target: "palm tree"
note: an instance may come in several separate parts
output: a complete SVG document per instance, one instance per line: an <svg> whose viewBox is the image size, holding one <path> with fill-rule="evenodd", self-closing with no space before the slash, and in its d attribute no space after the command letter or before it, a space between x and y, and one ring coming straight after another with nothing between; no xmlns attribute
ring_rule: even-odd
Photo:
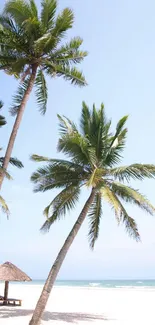
<svg viewBox="0 0 155 325"><path fill-rule="evenodd" d="M9 209L3 197L1 195L0 198L0 206L3 212L7 214L7 218L9 215ZM5 177L10 180L11 178L10 174L3 168L4 157L0 157L0 173L4 173L4 177ZM19 168L22 168L23 166L22 162L20 161L16 158L10 158L10 164L11 164ZM6 121L4 116L0 115L0 128L6 124ZM2 109L3 105L2 101L0 99L0 110ZM0 152L2 149L3 148L0 148Z"/></svg>
<svg viewBox="0 0 155 325"><path fill-rule="evenodd" d="M124 127L127 120L127 116L125 116L118 122L115 133L111 133L111 121L107 121L103 104L98 111L94 104L92 112L83 101L83 105L80 123L81 133L77 128L75 124L67 118L58 116L60 123L60 138L58 144L58 150L68 156L70 160L51 159L44 157L35 155L31 156L34 161L45 161L46 165L34 172L31 179L35 185L34 192L43 192L57 188L61 190L45 209L44 213L47 219L41 229L47 231L55 221L60 220L69 211L75 207L78 201L82 187L90 188L90 194L79 216L66 240L57 257L50 271L42 292L29 325L38 325L45 307L55 280L67 253L82 224L88 215L89 223L89 238L90 246L92 249L99 235L99 229L102 212L102 200L107 201L113 210L115 214L116 219L119 224L124 224L126 230L130 236L139 241L140 237L135 220L129 215L123 203L125 202L137 205L140 208L150 214L154 213L155 209L147 199L137 190L127 185L131 179L143 180L145 178L154 178L155 174L155 165L145 164L134 164L127 166L117 167L121 160L127 133L127 128Z"/></svg>
<svg viewBox="0 0 155 325"><path fill-rule="evenodd" d="M80 47L83 41L80 37L72 38L69 43L62 44L68 30L72 28L74 20L72 9L66 8L56 17L57 4L57 0L41 0L41 12L40 17L34 0L11 0L6 2L3 13L0 16L0 69L20 79L19 87L16 96L14 96L14 102L10 112L17 117L16 118L9 141L4 160L3 167L6 171L13 148L15 140L23 115L27 101L34 86L40 112L45 115L47 102L48 95L45 74L51 77L62 77L75 85L82 86L86 85L86 81L82 73L76 69L75 65L81 62L87 54L86 50L81 52ZM4 175L2 172L0 180L0 188L2 184Z"/></svg>

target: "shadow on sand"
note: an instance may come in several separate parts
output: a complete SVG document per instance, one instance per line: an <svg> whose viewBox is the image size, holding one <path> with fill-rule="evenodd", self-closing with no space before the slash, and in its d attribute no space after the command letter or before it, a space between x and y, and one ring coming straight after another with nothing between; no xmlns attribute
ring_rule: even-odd
<svg viewBox="0 0 155 325"><path fill-rule="evenodd" d="M47 321L53 320L54 321L58 320L59 321L64 321L70 323L75 323L78 321L84 321L107 320L103 315L96 315L81 313L69 313L55 312L51 312L45 311L43 315L42 320ZM2 318L19 317L31 315L33 312L33 310L19 309L11 309L3 307L1 308L0 306L0 319Z"/></svg>

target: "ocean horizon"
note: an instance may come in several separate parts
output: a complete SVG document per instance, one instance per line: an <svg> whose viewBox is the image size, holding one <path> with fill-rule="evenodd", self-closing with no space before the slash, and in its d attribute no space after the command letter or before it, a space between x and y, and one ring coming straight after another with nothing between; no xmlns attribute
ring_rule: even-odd
<svg viewBox="0 0 155 325"><path fill-rule="evenodd" d="M59 287L84 287L109 288L150 288L155 289L155 279L138 279L132 280L134 279L126 280L122 280L118 279L120 280L58 280L56 281L54 286ZM34 280L34 279L30 282L25 282L22 284L26 285L44 285L45 281L46 280ZM12 284L21 284L20 282L12 282Z"/></svg>

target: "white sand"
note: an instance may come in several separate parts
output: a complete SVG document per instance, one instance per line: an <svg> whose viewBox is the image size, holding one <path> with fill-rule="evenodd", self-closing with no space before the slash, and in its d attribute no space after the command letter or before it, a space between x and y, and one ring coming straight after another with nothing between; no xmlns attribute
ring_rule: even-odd
<svg viewBox="0 0 155 325"><path fill-rule="evenodd" d="M99 325L103 324L112 325L155 325L155 290L151 289L111 289L89 288L83 288L58 287L54 288L49 300L46 310L43 317L42 324L50 325L75 325ZM9 296L16 298L21 298L23 301L22 307L0 307L0 325L28 325L31 315L41 291L42 287L38 285L18 285L10 285ZM0 294L3 294L3 286L0 284Z"/></svg>

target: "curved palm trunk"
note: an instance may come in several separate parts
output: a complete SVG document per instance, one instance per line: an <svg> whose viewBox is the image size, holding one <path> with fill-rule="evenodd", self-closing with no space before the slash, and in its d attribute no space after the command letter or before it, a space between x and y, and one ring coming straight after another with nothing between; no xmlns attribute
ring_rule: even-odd
<svg viewBox="0 0 155 325"><path fill-rule="evenodd" d="M49 273L48 277L44 286L40 297L38 301L31 320L29 324L30 325L39 325L41 320L42 315L46 306L50 293L54 284L56 278L63 262L69 249L79 230L82 224L86 217L88 210L92 203L95 195L95 191L96 190L92 189L91 193L82 210L79 216L70 233L67 238L58 255Z"/></svg>
<svg viewBox="0 0 155 325"><path fill-rule="evenodd" d="M35 65L32 67L32 71L28 87L22 100L19 111L18 111L16 119L11 133L8 145L6 151L4 159L3 166L2 166L4 170L7 170L8 165L10 160L13 148L18 130L21 123L25 108L31 92L33 88L36 76L37 69L37 65ZM0 189L1 189L5 174L4 172L0 174Z"/></svg>

